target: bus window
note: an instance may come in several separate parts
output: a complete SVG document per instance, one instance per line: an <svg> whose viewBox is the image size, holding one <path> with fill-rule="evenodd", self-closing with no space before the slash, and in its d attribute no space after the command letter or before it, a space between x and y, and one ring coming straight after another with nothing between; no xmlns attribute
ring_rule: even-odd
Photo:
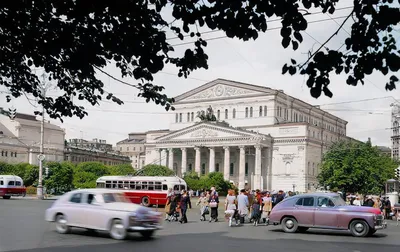
<svg viewBox="0 0 400 252"><path fill-rule="evenodd" d="M174 186L173 190L176 191L180 191L179 185L174 185Z"/></svg>
<svg viewBox="0 0 400 252"><path fill-rule="evenodd" d="M117 182L118 181L112 181L113 185L112 183L112 188L117 188L118 187Z"/></svg>
<svg viewBox="0 0 400 252"><path fill-rule="evenodd" d="M124 181L124 188L127 189L129 188L129 181Z"/></svg>
<svg viewBox="0 0 400 252"><path fill-rule="evenodd" d="M183 191L181 190L186 190L186 189L185 185L180 185L180 190Z"/></svg>
<svg viewBox="0 0 400 252"><path fill-rule="evenodd" d="M14 181L9 181L8 185L10 186L14 186Z"/></svg>
<svg viewBox="0 0 400 252"><path fill-rule="evenodd" d="M161 182L155 182L155 190L162 190L162 186Z"/></svg>
<svg viewBox="0 0 400 252"><path fill-rule="evenodd" d="M111 188L113 186L109 183L107 183L106 186L106 188Z"/></svg>
<svg viewBox="0 0 400 252"><path fill-rule="evenodd" d="M168 190L168 186L164 184L163 185L163 190L166 191Z"/></svg>
<svg viewBox="0 0 400 252"><path fill-rule="evenodd" d="M20 181L16 181L15 185L17 186L21 186L22 185Z"/></svg>
<svg viewBox="0 0 400 252"><path fill-rule="evenodd" d="M148 190L148 187L147 182L142 182L142 190Z"/></svg>
<svg viewBox="0 0 400 252"><path fill-rule="evenodd" d="M142 188L141 187L141 183L142 182L138 181L136 183L136 190L141 190Z"/></svg>
<svg viewBox="0 0 400 252"><path fill-rule="evenodd" d="M0 185L4 185L4 184L3 180L0 180Z"/></svg>
<svg viewBox="0 0 400 252"><path fill-rule="evenodd" d="M136 182L132 181L130 183L130 189L135 189L135 183Z"/></svg>

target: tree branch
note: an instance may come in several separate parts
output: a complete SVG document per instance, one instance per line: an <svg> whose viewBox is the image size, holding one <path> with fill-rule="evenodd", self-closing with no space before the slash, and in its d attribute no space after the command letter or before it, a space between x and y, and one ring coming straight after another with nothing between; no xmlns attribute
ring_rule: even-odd
<svg viewBox="0 0 400 252"><path fill-rule="evenodd" d="M354 11L354 8L353 10L345 19L336 31L336 32L331 35L314 53L306 60L306 62L301 65L300 68L301 69L319 52L332 38L338 34L338 33L342 28L349 18L353 15Z"/></svg>

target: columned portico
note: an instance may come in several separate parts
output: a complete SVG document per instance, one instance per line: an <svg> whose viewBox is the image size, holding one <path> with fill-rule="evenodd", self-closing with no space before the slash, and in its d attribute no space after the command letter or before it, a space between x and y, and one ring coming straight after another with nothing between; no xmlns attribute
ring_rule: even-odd
<svg viewBox="0 0 400 252"><path fill-rule="evenodd" d="M173 170L174 158L174 153L172 148L169 148L168 151L168 169L169 167L172 171Z"/></svg>
<svg viewBox="0 0 400 252"><path fill-rule="evenodd" d="M195 152L195 172L199 174L200 176L201 168L201 154L199 146L194 148Z"/></svg>
<svg viewBox="0 0 400 252"><path fill-rule="evenodd" d="M212 148L209 148L209 172L215 172L215 151L214 147L210 147Z"/></svg>
<svg viewBox="0 0 400 252"><path fill-rule="evenodd" d="M255 161L254 180L254 185L252 185L253 190L254 189L258 189L263 188L263 186L261 182L261 175L262 167L261 169L262 157L261 152L262 148L260 145L256 145L258 146L255 146Z"/></svg>
<svg viewBox="0 0 400 252"><path fill-rule="evenodd" d="M245 146L240 146L239 149L240 149L239 160L239 181L238 185L239 189L243 189L245 186L245 165L246 167L245 158Z"/></svg>
<svg viewBox="0 0 400 252"><path fill-rule="evenodd" d="M187 152L186 148L181 148L182 155L181 166L181 171L182 177L187 171Z"/></svg>
<svg viewBox="0 0 400 252"><path fill-rule="evenodd" d="M207 123L203 122L189 127L185 129L171 133L156 139L156 148L164 150L162 156L167 156L167 162L170 169L178 168L177 175L182 177L189 169L194 171L200 176L217 171L223 173L224 179L236 185L241 189L245 188L264 189L266 185L263 185L261 176L267 174L265 161L262 157L263 150L272 146L272 138L268 135L263 135L248 131L234 128L218 123ZM164 153L167 148L168 154Z"/></svg>
<svg viewBox="0 0 400 252"><path fill-rule="evenodd" d="M230 173L229 168L230 170L230 148L229 146L225 146L223 147L224 151L224 167L223 171L224 177L225 180L229 180Z"/></svg>
<svg viewBox="0 0 400 252"><path fill-rule="evenodd" d="M167 153L166 149L161 149L161 151L160 162L162 166L167 166Z"/></svg>

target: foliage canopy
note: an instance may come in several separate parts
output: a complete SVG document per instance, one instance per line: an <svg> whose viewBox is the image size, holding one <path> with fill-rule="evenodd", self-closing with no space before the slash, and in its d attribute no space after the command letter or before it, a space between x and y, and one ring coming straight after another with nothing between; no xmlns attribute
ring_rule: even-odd
<svg viewBox="0 0 400 252"><path fill-rule="evenodd" d="M163 94L164 87L153 85L153 75L160 71L169 63L179 69L178 77L186 77L193 71L200 68L208 69L208 56L203 49L208 45L196 27L207 27L212 30L221 30L230 38L236 38L246 41L258 38L260 32L265 32L269 29L267 23L271 17L281 18L282 47L287 48L298 49L303 40L303 32L308 28L308 21L304 18L310 8L319 8L324 13L334 14L337 3L346 1L334 0L257 0L215 1L126 0L122 1L99 1L2 1L0 7L1 30L0 49L0 85L6 86L11 93L7 100L27 94L37 97L52 119L67 116L77 116L81 118L87 115L85 108L76 104L73 99L85 100L94 105L104 98L120 104L124 103L105 89L104 84L96 75L96 70L104 72L103 68L109 64L115 64L123 77L127 76L141 81L137 84L126 84L138 89L140 97L170 109L174 100ZM347 51L333 50L325 48L325 43L317 50L311 53L309 59L301 64L292 59L291 64L283 66L282 73L299 74L308 76L307 84L313 97L318 97L323 93L329 97L333 95L329 88L331 74L340 74L344 72L347 76L347 84L352 85L363 84L366 76L376 71L386 74L400 70L400 53L396 46L393 28L400 22L400 11L398 5L394 5L392 0L353 0L353 10L344 21L353 20L350 36L343 42ZM40 87L41 81L35 74L35 68L44 68L49 78L57 83L57 88L65 93L57 98L46 97ZM171 30L182 40L190 38L195 48L188 49L180 56L173 55L174 45L170 44L166 34L167 27ZM398 79L394 75L389 78L386 89L393 90ZM175 20L168 23L160 12L170 12Z"/></svg>
<svg viewBox="0 0 400 252"><path fill-rule="evenodd" d="M367 194L379 194L383 191L386 181L394 177L398 164L389 157L381 153L377 147L371 146L370 142L364 143L345 141L340 141L333 144L325 154L321 166L321 171L318 178L321 185L339 189L348 192Z"/></svg>

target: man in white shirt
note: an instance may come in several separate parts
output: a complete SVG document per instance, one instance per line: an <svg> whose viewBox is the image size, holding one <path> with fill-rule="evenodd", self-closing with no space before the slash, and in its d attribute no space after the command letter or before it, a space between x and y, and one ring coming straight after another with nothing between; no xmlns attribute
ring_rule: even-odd
<svg viewBox="0 0 400 252"><path fill-rule="evenodd" d="M238 205L238 213L240 217L242 223L243 221L244 223L244 216L248 215L249 202L248 197L245 193L246 193L245 189L243 189L240 191L240 195L237 197Z"/></svg>

